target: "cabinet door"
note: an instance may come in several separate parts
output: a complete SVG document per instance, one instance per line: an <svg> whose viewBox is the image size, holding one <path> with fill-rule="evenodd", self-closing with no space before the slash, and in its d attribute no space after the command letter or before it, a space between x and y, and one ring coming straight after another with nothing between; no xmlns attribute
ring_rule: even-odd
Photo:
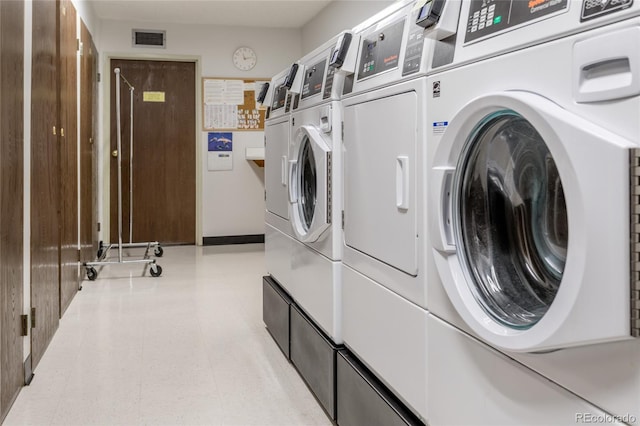
<svg viewBox="0 0 640 426"><path fill-rule="evenodd" d="M59 192L59 134L57 92L58 76L57 35L57 2L37 1L33 3L33 34L39 35L33 38L32 56L31 143L31 305L36 312L36 323L31 335L31 360L33 370L37 366L58 326L60 310L59 277Z"/></svg>
<svg viewBox="0 0 640 426"><path fill-rule="evenodd" d="M23 131L24 119L23 115L24 95L23 85L24 71L24 5L22 1L0 1L0 214L0 303L0 354L2 361L0 369L1 386L0 399L0 419L5 417L12 403L24 382L23 353L23 339L21 331L21 317L23 306L23 171Z"/></svg>

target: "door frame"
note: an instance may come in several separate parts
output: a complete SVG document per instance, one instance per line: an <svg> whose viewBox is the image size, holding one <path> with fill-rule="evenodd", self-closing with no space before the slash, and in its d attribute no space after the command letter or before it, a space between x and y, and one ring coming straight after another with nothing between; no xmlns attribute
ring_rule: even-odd
<svg viewBox="0 0 640 426"><path fill-rule="evenodd" d="M99 168L98 173L99 179L98 192L102 194L99 198L102 206L98 206L99 214L99 221L101 225L100 238L103 242L109 240L110 232L110 160L111 128L110 124L111 116L110 112L111 96L111 72L110 65L112 59L156 61L189 62L195 63L195 100L196 104L195 131L195 138L194 142L196 150L195 169L196 184L195 193L196 204L195 209L196 213L195 222L195 245L203 245L202 222L202 150L199 142L202 131L202 121L201 112L202 94L200 90L200 82L202 77L201 56L166 54L164 55L107 52L101 55L99 68L101 72L99 94L102 111L102 127L101 131L102 141L98 147Z"/></svg>

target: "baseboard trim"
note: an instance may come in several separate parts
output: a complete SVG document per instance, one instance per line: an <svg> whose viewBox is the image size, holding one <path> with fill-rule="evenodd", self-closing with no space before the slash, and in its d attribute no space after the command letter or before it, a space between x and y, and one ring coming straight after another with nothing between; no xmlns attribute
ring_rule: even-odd
<svg viewBox="0 0 640 426"><path fill-rule="evenodd" d="M32 369L32 362L31 355L30 353L24 363L24 374L25 384L26 386L30 385L30 384L33 379L34 375Z"/></svg>
<svg viewBox="0 0 640 426"><path fill-rule="evenodd" d="M254 235L225 236L217 237L203 237L203 245L207 246L216 245L227 245L242 244L246 244L265 243L265 234L256 234Z"/></svg>

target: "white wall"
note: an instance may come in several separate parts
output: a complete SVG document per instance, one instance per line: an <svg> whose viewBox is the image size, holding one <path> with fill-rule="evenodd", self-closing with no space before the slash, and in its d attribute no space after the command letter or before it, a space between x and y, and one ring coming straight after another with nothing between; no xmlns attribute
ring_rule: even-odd
<svg viewBox="0 0 640 426"><path fill-rule="evenodd" d="M92 36L94 43L97 43L96 38L97 34L98 20L96 17L92 7L87 0L71 0L77 12L77 16L82 19Z"/></svg>
<svg viewBox="0 0 640 426"><path fill-rule="evenodd" d="M334 0L313 19L303 26L302 31L302 48L303 54L308 53L338 33L344 30L349 30L361 22L367 19L394 2L393 0Z"/></svg>
<svg viewBox="0 0 640 426"><path fill-rule="evenodd" d="M245 147L263 147L264 139L263 132L234 132L233 154L234 158L233 171L208 172L206 165L206 133L201 131L200 77L229 77L270 78L300 57L302 52L300 29L268 29L172 24L157 24L101 20L99 36L100 68L103 76L100 85L100 131L102 152L109 152L109 129L108 104L109 58L176 59L193 60L197 61L197 142L198 162L196 172L198 181L196 187L200 202L197 207L201 221L201 233L202 237L264 234L264 171L253 163L244 159ZM131 32L132 28L166 30L167 49L144 49L131 47ZM256 51L258 58L257 65L251 71L243 72L234 68L231 58L234 51L238 46L250 46ZM108 161L102 158L99 181L107 185ZM102 197L101 222L106 225L103 218L108 217L108 198ZM103 238L108 235L108 227L102 226ZM101 191L108 191L108 186L102 186Z"/></svg>

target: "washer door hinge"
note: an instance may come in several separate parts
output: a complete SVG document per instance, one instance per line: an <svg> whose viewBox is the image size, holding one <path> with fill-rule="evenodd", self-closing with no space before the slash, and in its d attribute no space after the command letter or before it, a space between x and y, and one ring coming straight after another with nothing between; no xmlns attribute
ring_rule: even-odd
<svg viewBox="0 0 640 426"><path fill-rule="evenodd" d="M327 166L326 175L327 183L326 181L327 192L326 197L327 195L327 209L326 213L327 223L331 224L332 222L332 162L332 153L327 151Z"/></svg>
<svg viewBox="0 0 640 426"><path fill-rule="evenodd" d="M632 337L640 337L640 148L630 149L630 237L631 272L630 293L631 325L630 329Z"/></svg>

